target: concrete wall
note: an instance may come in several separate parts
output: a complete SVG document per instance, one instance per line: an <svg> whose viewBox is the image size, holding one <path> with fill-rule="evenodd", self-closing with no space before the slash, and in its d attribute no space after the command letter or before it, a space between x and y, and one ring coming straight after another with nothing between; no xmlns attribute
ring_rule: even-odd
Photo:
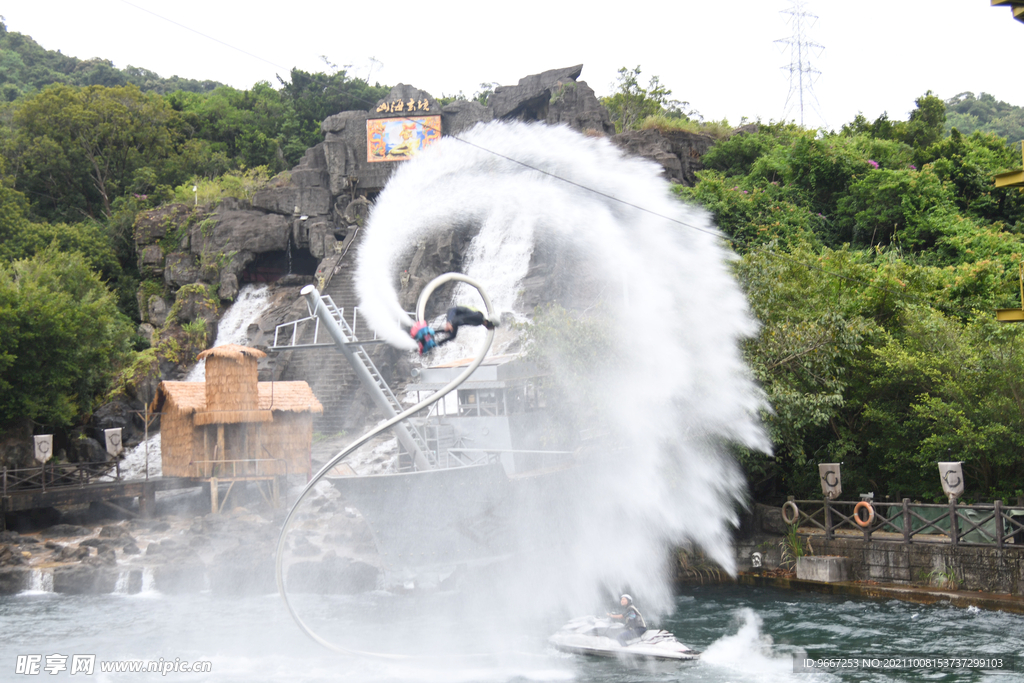
<svg viewBox="0 0 1024 683"><path fill-rule="evenodd" d="M903 584L916 583L935 583L942 573L951 570L961 589L1021 595L1024 591L1024 547L1005 548L965 546L953 547L947 544L919 543L904 545L900 543L876 541L866 542L861 539L835 539L827 542L823 537L813 537L815 554L844 556L850 558L851 579Z"/></svg>
<svg viewBox="0 0 1024 683"><path fill-rule="evenodd" d="M856 537L839 537L829 541L821 534L810 536L811 555L836 555L850 558L850 580L909 585L928 585L967 590L1024 595L1024 545L1012 544L1003 548L961 545L954 547L947 543L916 542L906 546L901 542L873 540L868 542ZM757 505L751 516L746 519L735 547L738 571L752 570L751 555L760 551L763 559L762 566L767 569L779 568L782 558L781 547L786 526L781 521L778 508ZM959 585L955 586L941 585L943 576L951 571Z"/></svg>

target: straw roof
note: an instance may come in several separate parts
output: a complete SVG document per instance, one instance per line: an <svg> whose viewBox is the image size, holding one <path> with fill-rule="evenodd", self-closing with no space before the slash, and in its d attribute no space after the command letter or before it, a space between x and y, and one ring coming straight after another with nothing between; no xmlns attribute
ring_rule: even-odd
<svg viewBox="0 0 1024 683"><path fill-rule="evenodd" d="M272 412L323 413L323 408L306 382L302 381L274 382L262 382L258 383L259 401L258 411L230 411L230 415L226 413L205 413L207 405L205 382L164 381L160 385L151 407L154 412L162 412L176 414L186 414L204 413L201 418L197 416L196 424L270 421ZM226 418L231 416L251 419L223 419L215 417L219 414ZM233 415L240 412L245 415ZM259 415L266 415L266 419Z"/></svg>
<svg viewBox="0 0 1024 683"><path fill-rule="evenodd" d="M306 381L282 381L280 382L260 382L258 386L259 390L259 408L265 410L277 411L323 413L323 407L313 393Z"/></svg>
<svg viewBox="0 0 1024 683"><path fill-rule="evenodd" d="M266 353L254 348L233 344L228 344L207 349L196 356L197 361L209 357L217 357L238 360L246 356L257 359L266 357Z"/></svg>

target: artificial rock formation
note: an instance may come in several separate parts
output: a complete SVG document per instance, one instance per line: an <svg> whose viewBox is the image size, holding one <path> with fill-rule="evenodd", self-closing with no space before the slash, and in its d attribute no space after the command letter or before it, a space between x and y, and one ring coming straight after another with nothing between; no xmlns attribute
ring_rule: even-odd
<svg viewBox="0 0 1024 683"><path fill-rule="evenodd" d="M401 83L368 110L340 112L323 120L324 141L308 150L297 166L254 193L249 203L229 198L212 208L177 205L155 210L139 217L134 234L142 275L162 284L162 292L154 293L152 285L140 289L139 304L145 326L141 331L163 350L170 339L178 349L188 345L180 325L193 319L215 320L216 310L195 314L182 292L195 299L198 284L223 302L234 299L245 280L253 278L260 264L288 253L289 264L302 264L297 274L280 280L273 297L281 302L260 322L253 344L268 344L276 323L305 316L304 307L290 305L302 285L312 281L346 311L357 305L351 279L360 236L373 200L402 161L368 160L367 125L376 119L439 116L442 136L457 135L480 123L503 120L565 125L587 135L607 136L631 154L649 158L662 166L667 179L693 185L700 157L713 142L708 137L676 131L666 133L650 130L616 136L609 115L592 89L581 79L582 64L529 76L510 86L497 86L487 105L462 99L442 107L429 93ZM366 397L353 397L359 386L341 373L325 372L324 367L342 364L327 351L279 353L273 373L274 379L308 379L326 411L320 422L351 429L374 417ZM412 303L424 283L438 273L458 267L474 231L470 227L416 246L401 284L403 300ZM538 249L524 285L524 305L531 306L553 296L550 284L572 256ZM181 357L169 360L161 350L159 380L180 378L186 368ZM398 369L402 360L386 349L377 349L374 358L386 375ZM560 301L589 296L587 292L557 292Z"/></svg>

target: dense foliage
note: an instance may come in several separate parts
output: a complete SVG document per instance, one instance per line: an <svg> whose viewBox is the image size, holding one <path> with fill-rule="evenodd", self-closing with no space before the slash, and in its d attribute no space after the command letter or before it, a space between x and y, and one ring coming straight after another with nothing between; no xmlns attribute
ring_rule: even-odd
<svg viewBox="0 0 1024 683"><path fill-rule="evenodd" d="M1024 135L1022 110L985 95L962 94L946 101L926 92L906 120L857 117L837 132L810 131L788 123L761 124L729 136L726 122L706 125L654 77L642 85L640 68L621 70L617 92L605 99L619 130L683 127L714 134L718 141L707 154L695 188L677 188L679 196L709 210L737 253L736 270L762 327L744 351L773 408L764 418L776 449L773 455L741 453L756 498L775 501L788 494L819 496L815 463L842 461L846 491L931 500L939 495L936 460L963 460L970 479L967 496L977 499L1024 496L1024 378L1023 327L995 323L993 308L1020 306L1018 273L1024 254L1024 198L1015 191L994 189L991 174L1021 167L1020 147L1010 144ZM261 82L247 90L159 77L142 69L118 70L100 59L84 62L49 51L0 25L0 323L0 430L21 417L64 426L86 417L119 371L155 359L131 333L140 287L132 229L138 212L188 197L249 196L253 187L292 167L320 137L322 119L344 109L369 107L388 91L338 72L309 73L294 69L277 86ZM569 346L592 327L585 320L564 324L569 312L546 311L538 326Z"/></svg>
<svg viewBox="0 0 1024 683"><path fill-rule="evenodd" d="M144 91L150 91L162 94L182 90L206 93L221 84L212 81L199 81L177 77L164 78L146 69L130 66L122 70L115 68L110 61L101 59L82 60L45 49L28 36L15 32L10 32L0 20L0 100L13 101L20 96L33 93L48 85L56 83L78 86L98 85L107 87L134 85Z"/></svg>
<svg viewBox="0 0 1024 683"><path fill-rule="evenodd" d="M965 92L946 100L946 121L945 128L948 133L955 127L963 134L969 134L979 130L996 134L1012 142L1024 141L1024 107L1015 106L998 100L993 96L983 92L977 98L972 92Z"/></svg>
<svg viewBox="0 0 1024 683"><path fill-rule="evenodd" d="M5 332L0 338L0 425L24 418L58 427L72 424L76 417L93 409L95 399L105 392L120 366L131 358L131 321L118 310L113 295L79 253L62 251L53 245L26 259L0 263L0 328Z"/></svg>
<svg viewBox="0 0 1024 683"><path fill-rule="evenodd" d="M935 462L962 459L969 479L969 499L1014 499L1024 494L1024 381L1021 352L1024 328L995 322L996 307L1020 307L1018 275L1024 252L1024 203L1016 190L995 190L991 175L1021 165L1019 154L1001 137L982 131L944 135L944 103L928 92L906 121L856 119L837 133L812 132L790 124L760 125L758 132L735 135L709 150L696 188L678 188L680 196L706 206L741 257L736 269L762 327L745 352L774 409L764 416L775 447L774 458L745 452L742 456L758 498L777 500L787 494L819 497L816 463L843 462L845 491L930 500L942 496Z"/></svg>
<svg viewBox="0 0 1024 683"><path fill-rule="evenodd" d="M0 314L6 338L0 344L0 431L17 419L28 418L60 428L87 416L121 367L138 365L132 353L146 344L130 332L132 318L137 322L140 278L133 234L136 215L169 201L193 198L192 187L208 202L223 196L251 196L253 187L294 166L309 147L321 141L320 123L328 116L347 109L368 109L389 90L349 78L343 70L312 74L293 68L277 89L264 82L244 91L209 81L168 80L141 68L117 69L103 59L84 61L42 48L29 37L10 31L0 22Z"/></svg>

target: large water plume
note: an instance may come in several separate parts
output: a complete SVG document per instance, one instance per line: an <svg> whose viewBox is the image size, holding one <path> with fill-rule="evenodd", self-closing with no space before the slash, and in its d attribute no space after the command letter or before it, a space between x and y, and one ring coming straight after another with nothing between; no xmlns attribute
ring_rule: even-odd
<svg viewBox="0 0 1024 683"><path fill-rule="evenodd" d="M734 569L730 535L744 491L743 476L729 452L732 444L765 451L770 447L757 416L765 401L742 362L738 343L757 328L728 265L729 255L705 213L675 200L657 165L626 155L605 139L585 137L561 126L495 123L475 127L457 139L447 137L396 171L374 206L360 254L356 283L364 313L378 333L399 348L415 348L401 324L409 324L395 288L410 252L419 241L454 229L474 232L464 271L484 285L499 309L514 311L535 249L553 249L565 256L548 289L568 294L566 307L600 312L600 325L612 339L609 357L578 378L559 373L572 361L543 348L558 382L577 391L570 399L590 404L591 425L625 448L614 456L601 458L578 479L579 490L561 492L565 505L546 508L563 518L509 532L544 537L551 556L530 572L531 590L546 604L577 610L626 585L655 613L670 605L665 556L671 545L698 545L726 570Z"/></svg>

